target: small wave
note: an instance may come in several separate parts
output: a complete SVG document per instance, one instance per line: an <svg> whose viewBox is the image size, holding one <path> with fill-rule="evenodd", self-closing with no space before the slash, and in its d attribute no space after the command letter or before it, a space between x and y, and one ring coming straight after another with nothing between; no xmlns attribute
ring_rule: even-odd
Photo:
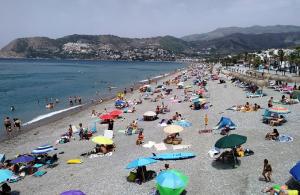
<svg viewBox="0 0 300 195"><path fill-rule="evenodd" d="M57 114L68 111L81 106L82 105L77 105L79 106L74 106L69 108L56 111L52 112L47 114L41 115L35 118L30 121L23 124L24 126L27 125L37 122L43 119L48 118Z"/></svg>

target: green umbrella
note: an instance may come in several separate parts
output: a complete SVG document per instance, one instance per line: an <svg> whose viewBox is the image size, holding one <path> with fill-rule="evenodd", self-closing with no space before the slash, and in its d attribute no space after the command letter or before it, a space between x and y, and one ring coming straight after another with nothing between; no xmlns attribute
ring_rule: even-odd
<svg viewBox="0 0 300 195"><path fill-rule="evenodd" d="M231 134L227 136L225 136L221 138L215 143L215 147L218 148L233 148L240 145L244 144L247 140L247 137L245 136L243 136L235 134Z"/></svg>
<svg viewBox="0 0 300 195"><path fill-rule="evenodd" d="M168 170L160 172L156 178L156 185L158 192L159 190L160 195L180 195L184 190L188 183L188 177L176 170Z"/></svg>
<svg viewBox="0 0 300 195"><path fill-rule="evenodd" d="M216 142L215 147L218 148L233 148L240 145L244 144L247 140L247 138L248 137L235 134L230 134L230 135L223 137ZM233 155L234 159L234 164L233 166L235 167L237 159L236 158L234 154L234 150L232 150Z"/></svg>

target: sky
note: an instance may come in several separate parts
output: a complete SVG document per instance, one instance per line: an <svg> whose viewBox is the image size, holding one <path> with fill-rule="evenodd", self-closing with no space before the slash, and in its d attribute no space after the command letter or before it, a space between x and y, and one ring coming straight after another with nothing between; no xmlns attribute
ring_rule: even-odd
<svg viewBox="0 0 300 195"><path fill-rule="evenodd" d="M300 0L0 0L0 48L7 44L15 38L35 36L46 36L52 38L56 38L72 34L111 34L123 37L148 37L170 35L177 37L181 37L185 35L208 32L220 27L238 26L243 27L255 25L274 25L279 24L300 25Z"/></svg>

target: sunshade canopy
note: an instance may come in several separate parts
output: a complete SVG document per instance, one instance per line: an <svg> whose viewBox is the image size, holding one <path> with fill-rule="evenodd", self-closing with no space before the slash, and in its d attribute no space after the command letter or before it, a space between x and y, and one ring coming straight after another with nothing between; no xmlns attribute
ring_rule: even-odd
<svg viewBox="0 0 300 195"><path fill-rule="evenodd" d="M136 167L145 166L151 164L158 162L157 161L151 158L139 158L129 163L126 168L127 169L138 168Z"/></svg>
<svg viewBox="0 0 300 195"><path fill-rule="evenodd" d="M245 136L235 134L231 134L227 136L225 136L221 138L215 143L215 147L218 148L233 148L235 147L243 144L246 143L247 139L247 137Z"/></svg>
<svg viewBox="0 0 300 195"><path fill-rule="evenodd" d="M113 144L113 140L110 139L103 136L97 136L93 138L92 141L97 144L100 144L109 145Z"/></svg>
<svg viewBox="0 0 300 195"><path fill-rule="evenodd" d="M178 133L184 130L183 129L181 126L177 125L170 125L164 128L164 132L169 134Z"/></svg>
<svg viewBox="0 0 300 195"><path fill-rule="evenodd" d="M156 184L157 188L161 195L177 195L181 194L187 185L188 183L188 177L176 170L168 170L160 172L156 178Z"/></svg>

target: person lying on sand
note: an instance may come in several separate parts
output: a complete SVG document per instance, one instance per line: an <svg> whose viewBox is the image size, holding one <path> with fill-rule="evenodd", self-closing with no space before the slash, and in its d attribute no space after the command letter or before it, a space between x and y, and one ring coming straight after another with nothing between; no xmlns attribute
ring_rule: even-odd
<svg viewBox="0 0 300 195"><path fill-rule="evenodd" d="M279 133L277 129L275 129L277 128L273 129L273 131L266 134L265 139L268 140L277 140L279 137Z"/></svg>

